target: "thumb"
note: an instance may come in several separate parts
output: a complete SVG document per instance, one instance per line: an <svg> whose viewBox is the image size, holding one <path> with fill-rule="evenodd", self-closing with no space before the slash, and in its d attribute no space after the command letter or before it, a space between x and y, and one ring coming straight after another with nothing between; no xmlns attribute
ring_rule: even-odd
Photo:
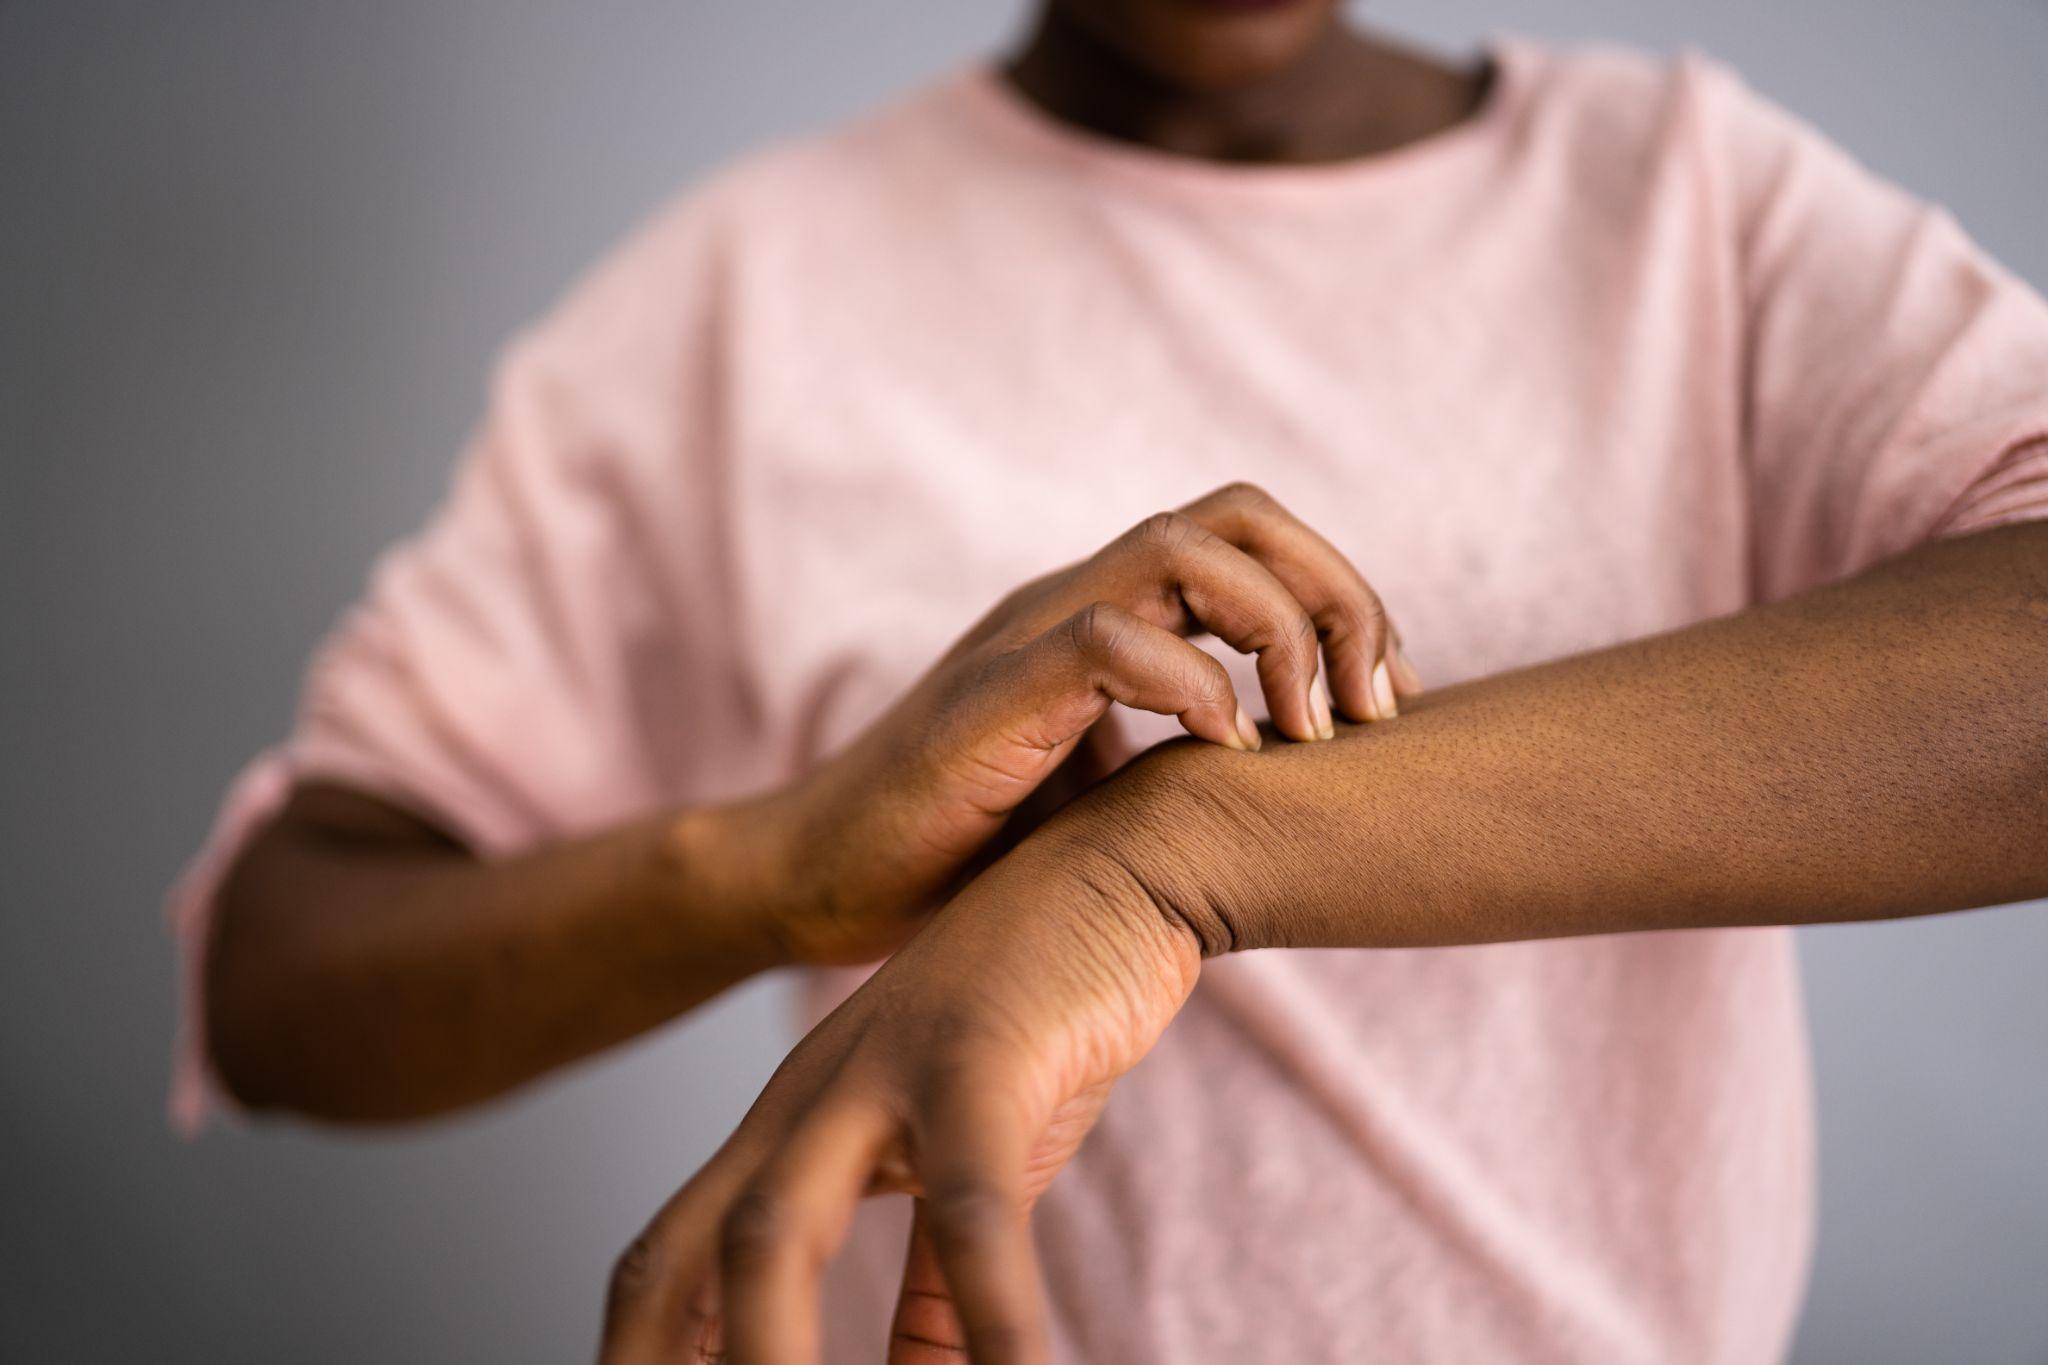
<svg viewBox="0 0 2048 1365"><path fill-rule="evenodd" d="M928 1232L925 1201L917 1199L902 1286L892 1326L886 1365L958 1365L967 1359L965 1334L948 1290Z"/></svg>

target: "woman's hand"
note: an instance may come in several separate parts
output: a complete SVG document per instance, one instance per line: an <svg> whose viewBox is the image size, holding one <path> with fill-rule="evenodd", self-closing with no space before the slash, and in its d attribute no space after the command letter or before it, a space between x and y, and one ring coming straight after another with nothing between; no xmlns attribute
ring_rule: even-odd
<svg viewBox="0 0 2048 1365"><path fill-rule="evenodd" d="M1421 687L1372 588L1342 554L1261 491L1234 483L1180 510L1150 517L1092 557L1017 590L965 635L893 709L837 757L806 779L751 808L776 833L767 846L788 851L762 860L782 879L796 868L798 885L777 914L777 932L790 958L813 963L865 962L894 949L1010 818L1056 772L1111 703L1179 717L1191 735L1231 748L1256 749L1260 741L1221 664L1183 638L1204 630L1258 659L1259 682L1276 729L1295 741L1332 735L1331 699L1349 720L1385 719ZM1318 684L1318 646L1325 661L1329 699Z"/></svg>
<svg viewBox="0 0 2048 1365"><path fill-rule="evenodd" d="M1120 858L1076 841L1039 835L974 882L789 1054L729 1142L664 1207L618 1261L611 1286L600 1365L720 1360L742 1365L817 1361L819 1277L865 1193L904 1191L917 1195L915 1230L891 1346L892 1365L960 1358L1014 1365L1045 1360L1038 1273L1028 1225L1029 1207L1093 1125L1113 1081L1147 1052L1194 986L1202 956L1197 935L1164 913Z"/></svg>

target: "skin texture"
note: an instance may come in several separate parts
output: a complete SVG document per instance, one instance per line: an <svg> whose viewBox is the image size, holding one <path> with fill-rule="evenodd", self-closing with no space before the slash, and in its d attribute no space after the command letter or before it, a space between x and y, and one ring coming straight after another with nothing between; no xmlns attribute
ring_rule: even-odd
<svg viewBox="0 0 2048 1365"><path fill-rule="evenodd" d="M778 964L868 962L896 948L951 888L1101 769L1085 740L1113 702L1179 716L1192 736L1241 751L1261 744L1222 666L1183 637L1204 630L1255 656L1268 709L1282 734L1306 742L1334 735L1329 688L1348 719L1388 718L1420 688L1370 587L1341 554L1255 487L1235 485L1140 524L1092 558L1021 587L968 632L888 714L820 770L763 799L663 816L504 861L482 862L412 818L364 795L321 784L303 788L239 860L225 886L208 962L209 1035L218 1072L242 1101L342 1120L407 1119L476 1101L662 1023L750 974Z"/></svg>
<svg viewBox="0 0 2048 1365"><path fill-rule="evenodd" d="M817 1278L864 1190L911 1190L921 1199L890 1358L897 1365L961 1358L1012 1365L1046 1359L1028 1209L1098 1115L1110 1084L1148 1051L1188 995L1205 957L1254 948L1442 945L1621 931L1886 918L2048 895L2048 526L2027 525L1927 546L1842 585L1673 633L1434 693L1387 725L1342 731L1339 742L1250 753L1168 744L1080 798L965 891L795 1049L727 1145L655 1218L615 1270L601 1362L611 1365L717 1356L742 1365L816 1360Z"/></svg>

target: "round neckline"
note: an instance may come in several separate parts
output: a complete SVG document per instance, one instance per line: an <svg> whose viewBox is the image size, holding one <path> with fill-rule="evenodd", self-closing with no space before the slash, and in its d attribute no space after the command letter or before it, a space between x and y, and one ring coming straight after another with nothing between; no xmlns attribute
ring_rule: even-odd
<svg viewBox="0 0 2048 1365"><path fill-rule="evenodd" d="M1532 57L1519 40L1495 35L1478 49L1491 70L1488 86L1478 105L1460 121L1416 140L1379 152L1324 163L1247 163L1192 156L1129 142L1066 122L1037 105L1013 85L993 61L977 62L962 72L954 84L975 115L1012 141L1088 174L1184 195L1250 201L1297 202L1308 199L1348 196L1464 159L1485 143L1522 103Z"/></svg>

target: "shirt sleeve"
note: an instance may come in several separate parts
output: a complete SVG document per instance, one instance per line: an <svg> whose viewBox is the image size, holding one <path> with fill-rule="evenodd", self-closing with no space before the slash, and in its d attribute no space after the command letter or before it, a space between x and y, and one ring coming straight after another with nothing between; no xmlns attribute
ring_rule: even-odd
<svg viewBox="0 0 2048 1365"><path fill-rule="evenodd" d="M190 1132L219 1104L203 1035L202 960L221 879L250 834L275 814L296 782L334 780L411 810L490 857L643 813L686 787L689 735L717 725L721 689L708 685L701 661L721 657L717 536L708 483L709 261L691 214L623 251L507 351L496 372L490 404L443 502L424 530L380 559L366 593L317 650L290 738L255 761L231 789L204 849L172 892L167 912L184 961L184 1006L171 1100L173 1122Z"/></svg>
<svg viewBox="0 0 2048 1365"><path fill-rule="evenodd" d="M1745 437L1750 469L1758 594L1768 601L1853 573L1932 538L2048 515L2048 306L2033 289L1987 257L1943 210L1918 201L1866 170L1831 143L1717 69L1707 79L1712 104L1706 123L1733 199L1746 364Z"/></svg>
<svg viewBox="0 0 2048 1365"><path fill-rule="evenodd" d="M550 365L547 340L528 340L515 349L499 375L490 418L463 462L445 503L425 532L382 558L365 601L352 609L315 657L288 752L296 778L323 777L370 789L431 819L485 854L509 851L647 803L656 787L638 736L645 728L638 698L661 684L643 671L675 657L676 643L665 638L651 567L637 545L609 452L578 411L583 396Z"/></svg>

